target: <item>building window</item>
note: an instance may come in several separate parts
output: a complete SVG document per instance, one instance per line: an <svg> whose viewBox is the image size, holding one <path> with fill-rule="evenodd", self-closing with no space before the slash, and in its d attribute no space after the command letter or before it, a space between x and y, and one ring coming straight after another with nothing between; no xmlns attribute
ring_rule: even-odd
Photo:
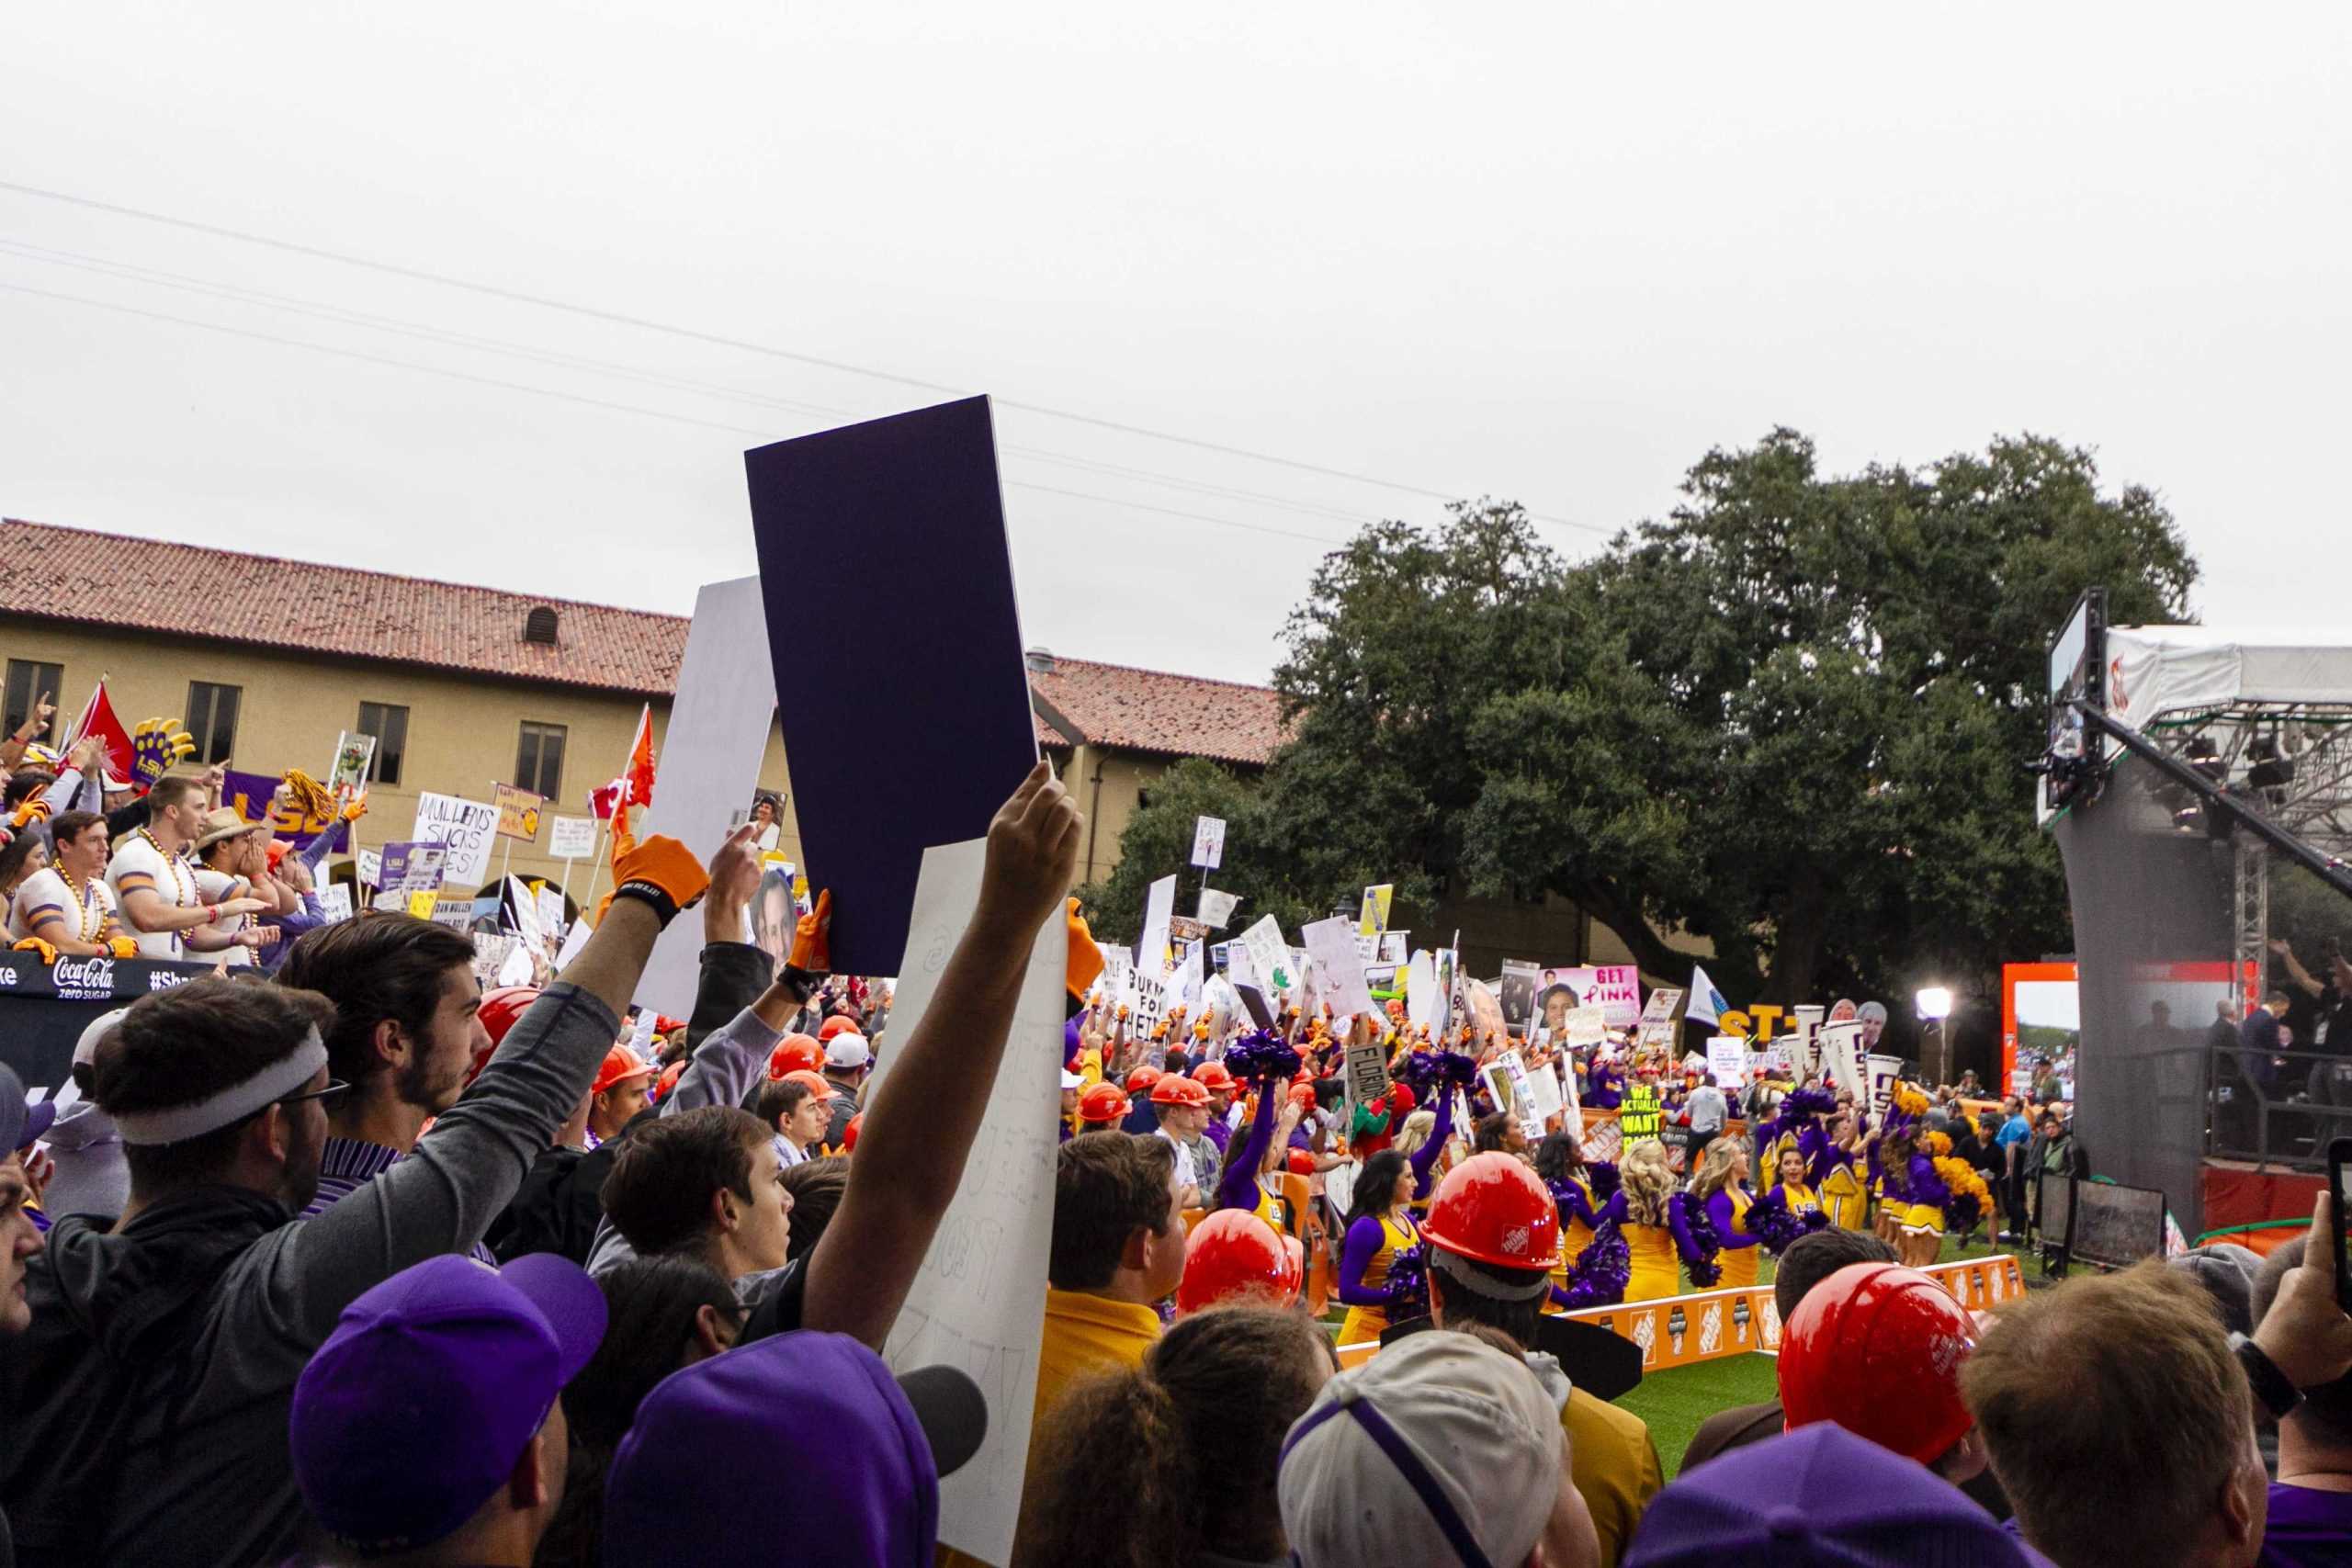
<svg viewBox="0 0 2352 1568"><path fill-rule="evenodd" d="M205 764L224 763L232 756L241 688L232 685L194 682L190 682L186 726L195 743L194 761Z"/></svg>
<svg viewBox="0 0 2352 1568"><path fill-rule="evenodd" d="M521 726L514 781L516 787L553 800L560 798L566 727L526 721Z"/></svg>
<svg viewBox="0 0 2352 1568"><path fill-rule="evenodd" d="M406 706L362 701L358 707L357 732L373 736L377 741L368 774L368 782L396 785L400 784L409 710Z"/></svg>
<svg viewBox="0 0 2352 1568"><path fill-rule="evenodd" d="M550 606L533 607L526 615L523 636L525 642L552 646L558 643L559 624L557 612Z"/></svg>
<svg viewBox="0 0 2352 1568"><path fill-rule="evenodd" d="M1139 811L1148 808L1152 799L1152 792L1148 788L1139 788L1137 792L1136 809Z"/></svg>
<svg viewBox="0 0 2352 1568"><path fill-rule="evenodd" d="M6 663L5 698L5 738L13 738L36 714L36 704L45 696L55 705L62 683L62 664L10 660ZM61 716L53 714L45 730L28 739L54 745L60 731Z"/></svg>

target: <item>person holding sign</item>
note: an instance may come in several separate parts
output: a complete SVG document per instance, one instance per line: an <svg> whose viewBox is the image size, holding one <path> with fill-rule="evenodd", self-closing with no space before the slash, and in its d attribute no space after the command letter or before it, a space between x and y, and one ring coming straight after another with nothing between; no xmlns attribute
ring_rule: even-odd
<svg viewBox="0 0 2352 1568"><path fill-rule="evenodd" d="M1758 1237L1746 1224L1754 1198L1746 1186L1749 1172L1748 1146L1738 1136L1724 1136L1709 1145L1691 1189L1691 1198L1703 1204L1720 1243L1718 1284L1724 1288L1752 1286L1758 1281Z"/></svg>

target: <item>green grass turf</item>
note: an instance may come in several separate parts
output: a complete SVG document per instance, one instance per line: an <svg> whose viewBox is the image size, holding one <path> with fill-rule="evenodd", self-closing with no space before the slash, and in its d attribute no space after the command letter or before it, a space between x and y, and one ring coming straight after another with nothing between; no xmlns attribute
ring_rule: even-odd
<svg viewBox="0 0 2352 1568"><path fill-rule="evenodd" d="M1771 1400L1777 1396L1776 1357L1749 1353L1647 1375L1639 1386L1614 1403L1647 1422L1666 1478L1672 1479L1679 1470L1683 1451L1701 1423L1713 1415L1733 1406Z"/></svg>

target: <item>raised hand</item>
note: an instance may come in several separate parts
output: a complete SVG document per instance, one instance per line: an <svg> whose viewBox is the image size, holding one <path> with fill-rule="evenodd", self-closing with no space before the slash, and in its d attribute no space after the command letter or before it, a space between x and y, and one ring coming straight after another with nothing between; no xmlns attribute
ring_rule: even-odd
<svg viewBox="0 0 2352 1568"><path fill-rule="evenodd" d="M1074 874L1083 818L1046 761L1040 760L997 814L989 829L985 870L979 903L981 916L1034 933L1067 896Z"/></svg>

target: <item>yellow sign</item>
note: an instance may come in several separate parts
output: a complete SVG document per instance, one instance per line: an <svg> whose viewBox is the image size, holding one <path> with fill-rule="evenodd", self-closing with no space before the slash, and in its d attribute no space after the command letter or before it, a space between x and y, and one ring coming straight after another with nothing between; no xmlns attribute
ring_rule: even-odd
<svg viewBox="0 0 2352 1568"><path fill-rule="evenodd" d="M1360 915L1359 934L1374 935L1387 931L1393 898L1393 885L1376 885L1364 888Z"/></svg>
<svg viewBox="0 0 2352 1568"><path fill-rule="evenodd" d="M436 890L412 891L408 896L408 913L416 918L429 920L435 918L439 896Z"/></svg>
<svg viewBox="0 0 2352 1568"><path fill-rule="evenodd" d="M1635 1085L1627 1089L1619 1115L1623 1144L1628 1146L1642 1142L1658 1140L1662 1122L1662 1111L1658 1090L1654 1085Z"/></svg>
<svg viewBox="0 0 2352 1568"><path fill-rule="evenodd" d="M502 784L494 785L494 800L498 816L495 832L501 837L536 842L538 834L540 812L545 803L543 796Z"/></svg>

